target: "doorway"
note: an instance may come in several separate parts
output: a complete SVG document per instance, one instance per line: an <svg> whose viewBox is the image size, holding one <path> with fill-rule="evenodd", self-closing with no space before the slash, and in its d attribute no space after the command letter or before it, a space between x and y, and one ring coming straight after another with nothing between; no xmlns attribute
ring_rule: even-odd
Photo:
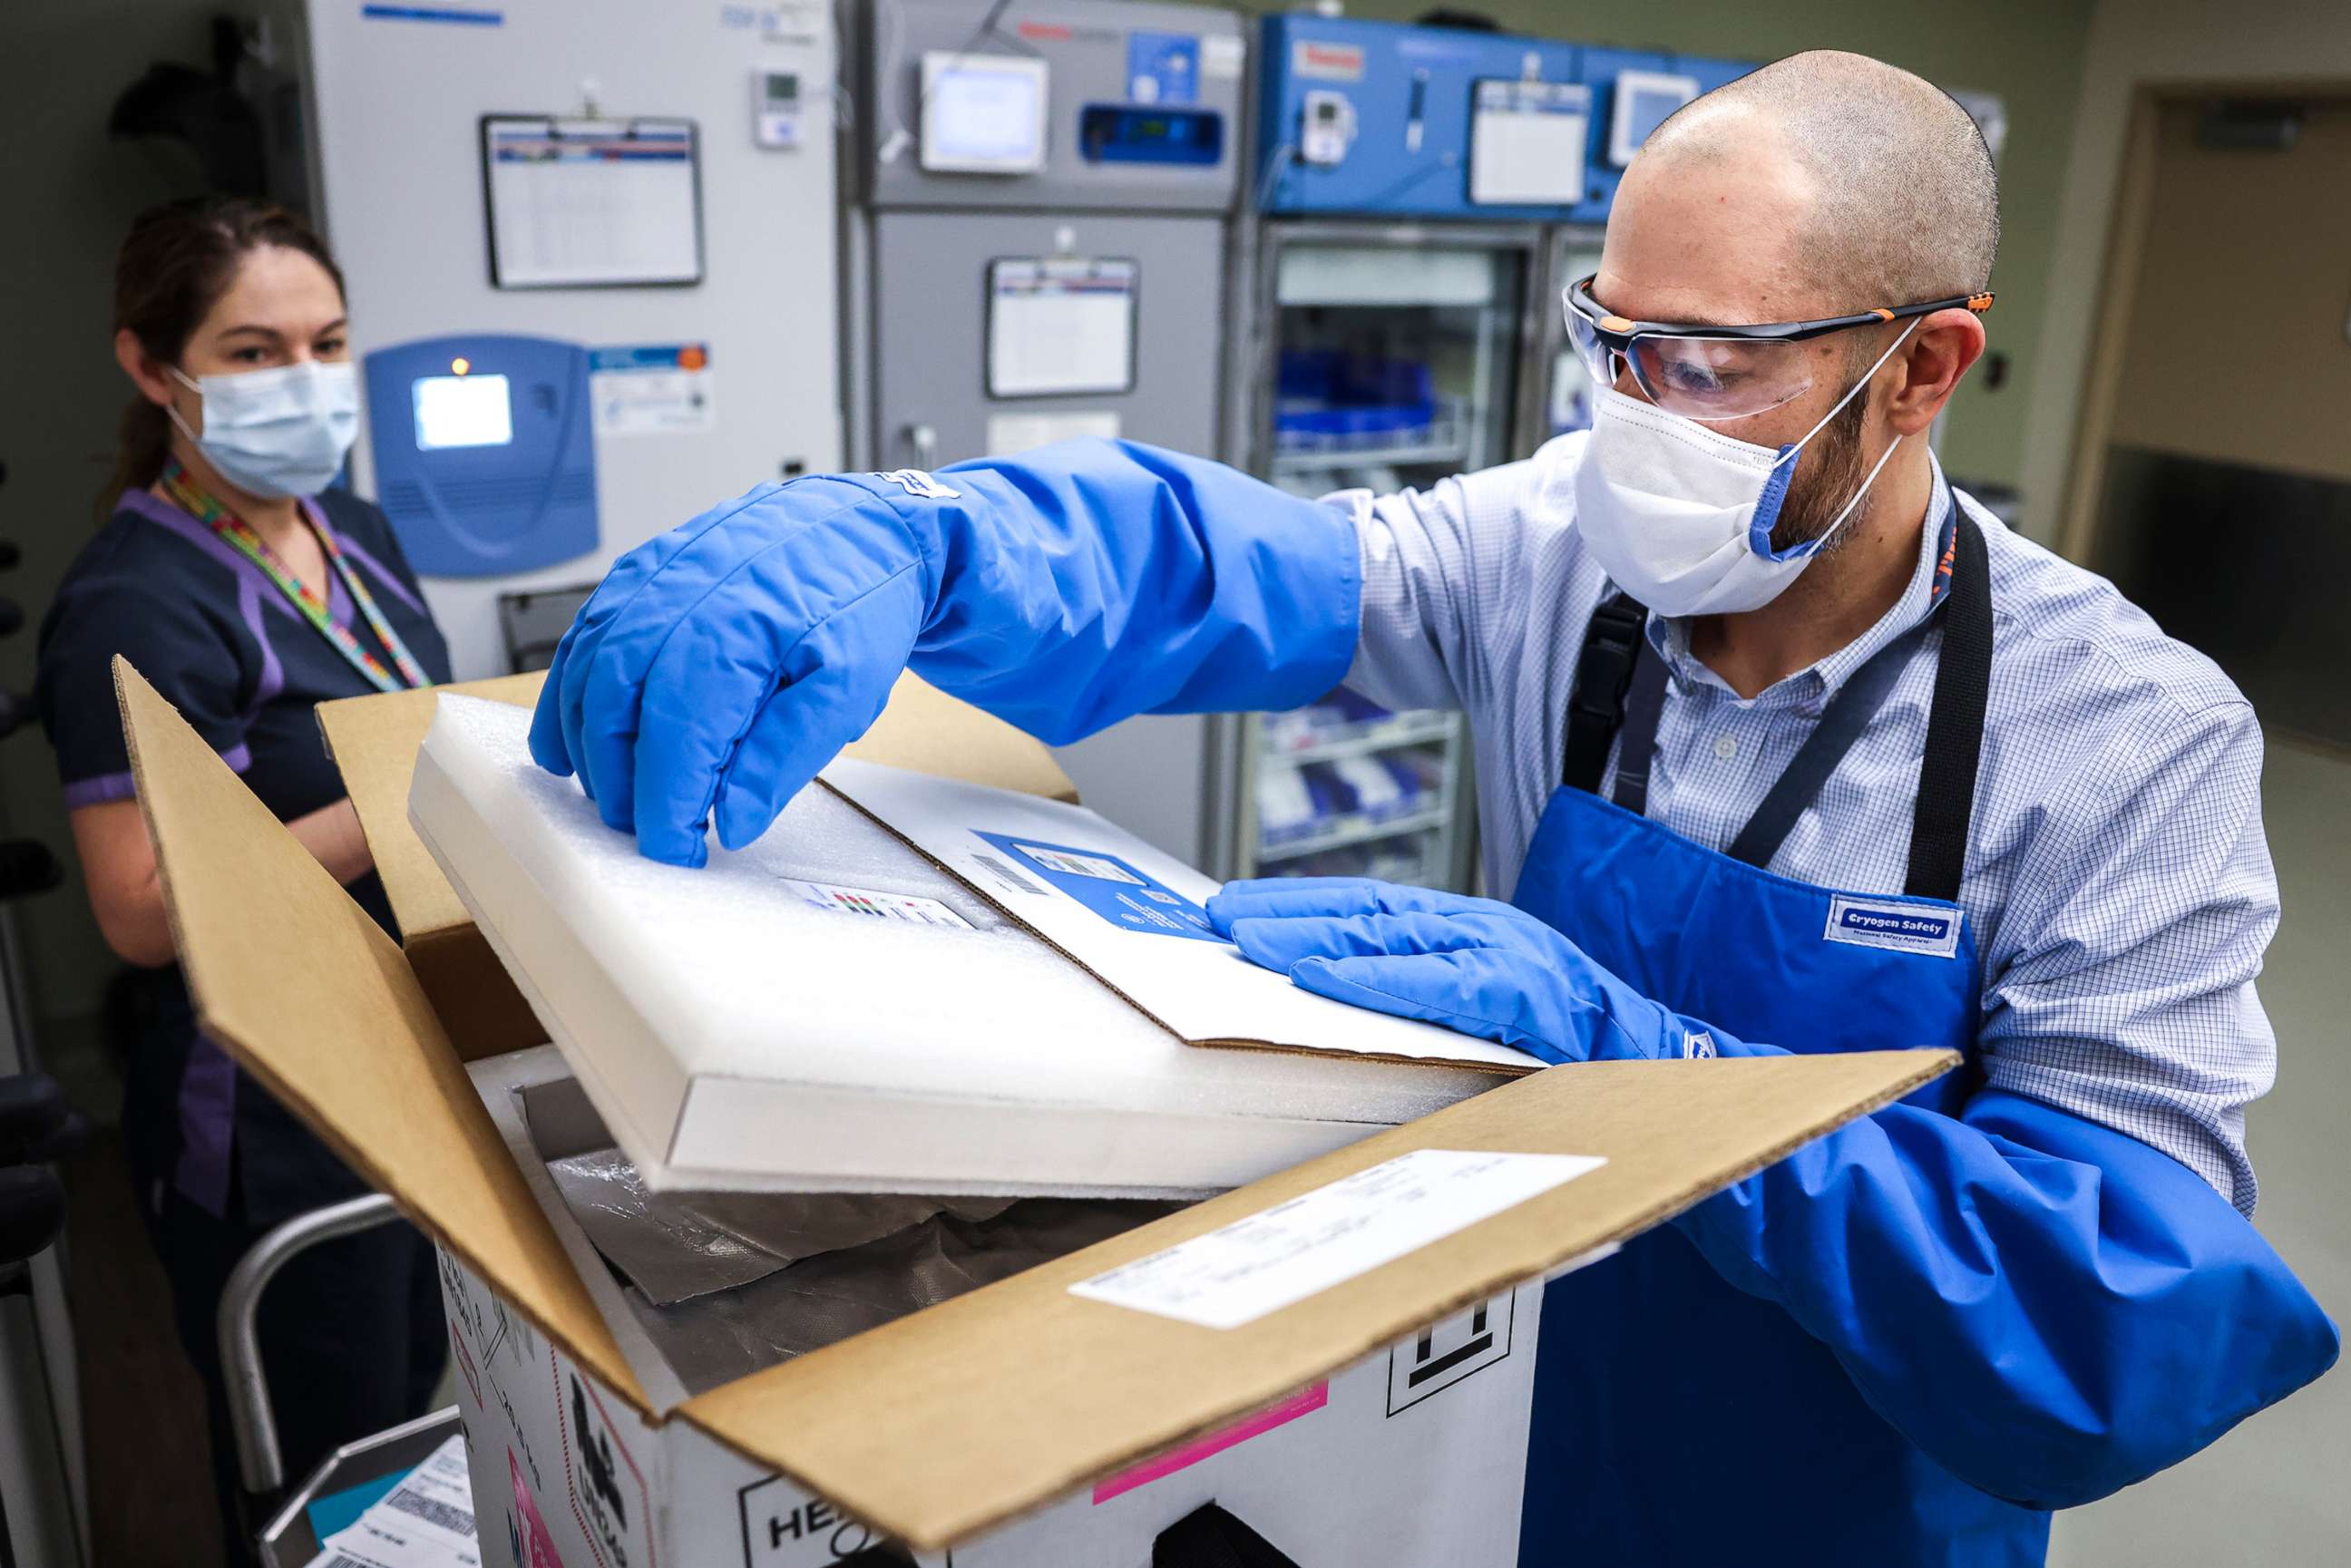
<svg viewBox="0 0 2351 1568"><path fill-rule="evenodd" d="M2237 85L2225 95L2172 89L2144 90L2137 104L2117 212L2090 389L2061 543L2066 554L2112 579L2169 632L2210 655L2252 698L2268 727L2351 747L2351 645L2340 634L2351 570L2351 86L2252 92Z"/></svg>

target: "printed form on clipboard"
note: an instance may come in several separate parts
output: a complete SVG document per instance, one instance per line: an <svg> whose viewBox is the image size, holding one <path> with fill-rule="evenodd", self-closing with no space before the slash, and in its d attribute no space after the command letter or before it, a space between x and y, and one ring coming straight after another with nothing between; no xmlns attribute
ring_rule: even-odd
<svg viewBox="0 0 2351 1568"><path fill-rule="evenodd" d="M1522 1052L1438 1027L1356 1009L1311 993L1251 962L1213 930L1204 906L1221 884L1081 806L842 758L823 770L821 780L1175 1033L1194 1045L1255 1047L1524 1071L1541 1065Z"/></svg>

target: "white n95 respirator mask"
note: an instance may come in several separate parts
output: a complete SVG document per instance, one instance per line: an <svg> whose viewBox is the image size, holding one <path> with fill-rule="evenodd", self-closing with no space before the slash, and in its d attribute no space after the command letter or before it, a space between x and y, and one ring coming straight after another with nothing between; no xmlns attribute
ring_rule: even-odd
<svg viewBox="0 0 2351 1568"><path fill-rule="evenodd" d="M1910 333L1908 327L1846 393L1800 441L1775 449L1743 442L1608 387L1597 388L1593 427L1572 481L1576 527L1591 554L1617 587L1652 612L1672 617L1749 612L1770 602L1787 588L1853 514L1902 440L1898 435L1821 537L1778 551L1771 537L1802 448L1864 388Z"/></svg>
<svg viewBox="0 0 2351 1568"><path fill-rule="evenodd" d="M351 363L306 361L280 367L193 378L173 367L172 373L202 398L203 434L192 432L174 408L167 410L172 422L225 479L251 495L273 498L308 496L326 486L339 472L358 432L359 401L355 368Z"/></svg>

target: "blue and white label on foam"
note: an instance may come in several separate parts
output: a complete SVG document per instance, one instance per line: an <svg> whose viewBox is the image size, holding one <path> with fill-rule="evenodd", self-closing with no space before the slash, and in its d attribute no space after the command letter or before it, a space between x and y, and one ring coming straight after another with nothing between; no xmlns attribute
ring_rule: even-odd
<svg viewBox="0 0 2351 1568"><path fill-rule="evenodd" d="M857 888L786 878L782 881L809 906L830 913L967 930L973 929L971 923L945 904L919 895Z"/></svg>
<svg viewBox="0 0 2351 1568"><path fill-rule="evenodd" d="M1833 896L1823 936L1826 940L1949 959L1957 954L1963 915L1957 908L1898 901L1865 899L1840 894Z"/></svg>
<svg viewBox="0 0 2351 1568"><path fill-rule="evenodd" d="M1128 37L1128 96L1137 104L1188 104L1196 101L1200 62L1200 43L1196 35L1134 31Z"/></svg>
<svg viewBox="0 0 2351 1568"><path fill-rule="evenodd" d="M1029 871L1115 926L1147 934L1222 942L1202 908L1122 859L1089 850L977 831L974 835L1008 854L1021 869Z"/></svg>

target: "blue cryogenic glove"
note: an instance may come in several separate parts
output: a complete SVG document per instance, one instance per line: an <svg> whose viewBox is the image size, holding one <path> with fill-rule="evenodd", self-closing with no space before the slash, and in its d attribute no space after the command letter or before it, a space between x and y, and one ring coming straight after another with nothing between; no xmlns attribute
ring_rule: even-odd
<svg viewBox="0 0 2351 1568"><path fill-rule="evenodd" d="M1297 878L1232 882L1206 906L1212 922L1254 962L1285 974L1304 989L1366 1009L1435 1023L1520 1050L1549 1062L1703 1056L1745 1051L1741 1045L1636 993L1553 927L1505 903L1362 878Z"/></svg>
<svg viewBox="0 0 2351 1568"><path fill-rule="evenodd" d="M2048 1510L2087 1503L2174 1464L2329 1369L2340 1350L2337 1329L2260 1233L2199 1175L2138 1139L2018 1094L1983 1090L1956 1117L1902 1103L1847 1124L1676 1217L1672 1223L1732 1286L1776 1304L1831 1351L1873 1407L1938 1463L1980 1490ZM1782 1055L1641 998L1556 931L1508 904L1361 879L1236 882L1208 902L1207 914L1247 956L1314 991L1373 1009L1439 1023L1557 1061L1690 1054Z"/></svg>
<svg viewBox="0 0 2351 1568"><path fill-rule="evenodd" d="M1125 442L1080 441L939 471L816 476L761 487L630 552L616 564L558 647L531 727L533 756L556 774L577 773L608 825L635 831L645 855L676 864L702 864L710 821L728 849L753 841L841 747L865 733L904 669L1050 742L1072 741L1133 714L1293 707L1335 686L1353 660L1359 617L1359 548L1348 513L1288 495L1219 465Z"/></svg>
<svg viewBox="0 0 2351 1568"><path fill-rule="evenodd" d="M2339 1354L2339 1333L2324 1311L2252 1224L2193 1170L2140 1140L2011 1092L1983 1090L1954 1118L1903 1103L1852 1122L1677 1217L1673 1223L1731 1285L1782 1306L1804 1330L1828 1345L1874 1407L1944 1467L1981 1490L2032 1508L2079 1507L2194 1455L2241 1420L2325 1374Z"/></svg>

